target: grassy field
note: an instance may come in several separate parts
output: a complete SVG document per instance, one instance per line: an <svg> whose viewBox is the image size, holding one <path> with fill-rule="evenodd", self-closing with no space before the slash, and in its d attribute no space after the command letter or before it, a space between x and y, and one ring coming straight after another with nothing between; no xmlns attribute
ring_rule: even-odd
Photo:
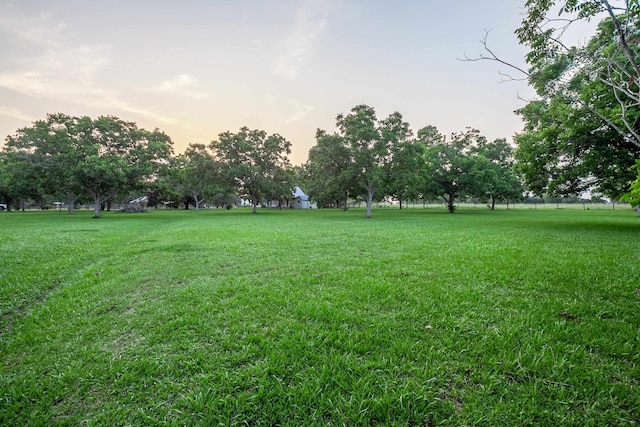
<svg viewBox="0 0 640 427"><path fill-rule="evenodd" d="M362 210L262 211L158 211L146 214L106 213L102 219L91 219L91 212L0 213L0 425L505 425L630 425L640 421L640 219L631 210L498 210L463 208L451 215L439 210L374 210L372 219L364 220Z"/></svg>

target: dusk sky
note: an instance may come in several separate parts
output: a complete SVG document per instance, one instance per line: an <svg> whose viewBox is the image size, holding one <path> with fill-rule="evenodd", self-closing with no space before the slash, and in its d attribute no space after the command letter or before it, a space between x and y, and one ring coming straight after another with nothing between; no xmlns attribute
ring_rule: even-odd
<svg viewBox="0 0 640 427"><path fill-rule="evenodd" d="M236 132L243 126L282 135L292 143L292 164L304 163L318 127L333 132L336 115L363 103L374 107L379 119L399 110L414 131L431 124L446 134L474 127L490 139L503 137L509 139L523 127L513 111L525 105L520 98L532 98L532 91L522 82L500 83L509 69L491 61L467 62L458 60L466 55L474 57L483 51L480 40L487 28L491 47L506 59L522 66L525 52L513 33L522 19L522 1L507 0L409 1L355 0L190 0L172 1L150 0L103 1L71 0L0 0L0 135L4 137L52 112L90 116L113 115L150 130L158 128L171 136L178 154L190 143L208 143L226 130Z"/></svg>

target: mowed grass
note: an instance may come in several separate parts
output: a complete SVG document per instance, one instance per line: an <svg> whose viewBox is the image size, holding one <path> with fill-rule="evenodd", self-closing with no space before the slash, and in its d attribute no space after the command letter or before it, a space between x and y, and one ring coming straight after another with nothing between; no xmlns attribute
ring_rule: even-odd
<svg viewBox="0 0 640 427"><path fill-rule="evenodd" d="M631 210L508 210L462 209L452 215L438 209L376 210L368 221L361 210L280 211L235 209L230 211L156 211L146 214L105 213L103 219L91 219L91 212L0 213L0 425L613 425L631 425L640 419L640 220Z"/></svg>

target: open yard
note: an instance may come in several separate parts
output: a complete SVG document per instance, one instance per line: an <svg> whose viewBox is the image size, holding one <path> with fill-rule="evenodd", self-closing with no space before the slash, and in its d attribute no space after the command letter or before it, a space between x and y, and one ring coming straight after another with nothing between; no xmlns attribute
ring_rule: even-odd
<svg viewBox="0 0 640 427"><path fill-rule="evenodd" d="M612 210L547 209L501 210L462 208L453 215L438 209L374 209L372 219L364 220L364 210L260 211L254 216L247 210L157 211L146 214L105 213L103 218L91 219L92 212L0 212L0 425L506 425L627 425L640 422L640 218L623 207Z"/></svg>

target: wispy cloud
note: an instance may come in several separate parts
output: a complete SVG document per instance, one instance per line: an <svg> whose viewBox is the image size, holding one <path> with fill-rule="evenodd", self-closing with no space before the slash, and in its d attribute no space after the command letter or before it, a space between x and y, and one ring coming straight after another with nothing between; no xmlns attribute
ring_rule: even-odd
<svg viewBox="0 0 640 427"><path fill-rule="evenodd" d="M197 83L197 79L188 74L181 74L174 79L161 82L155 89L160 92L174 94L194 99L199 99L208 98L209 95L195 90L193 88Z"/></svg>
<svg viewBox="0 0 640 427"><path fill-rule="evenodd" d="M111 64L110 46L92 45L81 42L65 23L57 20L49 14L40 14L16 8L10 4L0 5L0 30L8 35L17 51L30 52L22 55L15 55L11 62L0 65L0 87L12 90L34 98L40 97L63 101L85 106L124 111L165 123L173 123L174 119L163 115L151 109L136 105L117 89L106 86L98 80L98 74Z"/></svg>
<svg viewBox="0 0 640 427"><path fill-rule="evenodd" d="M25 121L29 121L29 122L35 119L29 115L21 110L14 108L0 105L0 115L9 117Z"/></svg>
<svg viewBox="0 0 640 427"><path fill-rule="evenodd" d="M16 8L10 4L0 5L0 29L7 33L18 51L31 53L17 54L12 58L11 68L7 67L0 74L0 85L32 96L52 96L70 88L83 89L92 88L95 73L109 62L108 52L109 48L105 46L90 46L77 41L64 23L56 20L49 14L30 13Z"/></svg>
<svg viewBox="0 0 640 427"><path fill-rule="evenodd" d="M324 30L333 7L329 0L301 0L297 9L293 25L287 36L283 41L283 50L277 60L273 71L280 76L289 79L293 79L297 77L299 67L306 63L312 56L314 46Z"/></svg>
<svg viewBox="0 0 640 427"><path fill-rule="evenodd" d="M294 99L290 99L289 104L293 109L293 113L286 118L285 123L288 124L299 120L314 110L314 107L309 105L301 105L298 101Z"/></svg>

